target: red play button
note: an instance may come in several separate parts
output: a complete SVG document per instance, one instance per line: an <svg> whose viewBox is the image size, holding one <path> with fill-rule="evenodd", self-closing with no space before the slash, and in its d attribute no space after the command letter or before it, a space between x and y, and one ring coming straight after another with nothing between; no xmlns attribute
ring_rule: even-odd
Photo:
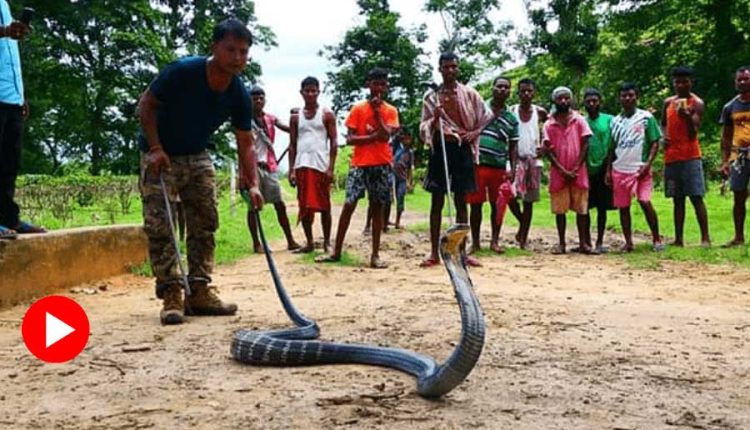
<svg viewBox="0 0 750 430"><path fill-rule="evenodd" d="M61 296L49 296L35 302L27 311L24 317L22 325L22 333L25 344L29 351L39 359L49 363L62 363L73 359L81 352L86 345L89 337L89 322L86 314L82 307L72 299Z"/></svg>

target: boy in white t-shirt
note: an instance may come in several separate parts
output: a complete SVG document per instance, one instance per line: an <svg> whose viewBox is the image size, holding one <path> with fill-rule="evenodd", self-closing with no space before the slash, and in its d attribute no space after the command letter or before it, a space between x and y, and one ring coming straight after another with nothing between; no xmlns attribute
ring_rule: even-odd
<svg viewBox="0 0 750 430"><path fill-rule="evenodd" d="M652 234L654 251L662 251L664 248L659 231L657 215L650 200L653 187L653 179L651 167L659 148L658 143L662 136L658 123L650 112L637 108L639 93L637 86L632 83L623 83L619 90L619 100L624 110L612 120L611 127L613 148L608 159L607 182L613 186L614 206L620 210L620 219L626 243L622 251L631 252L633 247L630 208L632 196L636 197L644 213Z"/></svg>

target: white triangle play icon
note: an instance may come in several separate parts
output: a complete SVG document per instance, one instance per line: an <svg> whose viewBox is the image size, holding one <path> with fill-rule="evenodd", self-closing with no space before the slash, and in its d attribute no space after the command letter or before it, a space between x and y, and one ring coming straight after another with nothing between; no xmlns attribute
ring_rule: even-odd
<svg viewBox="0 0 750 430"><path fill-rule="evenodd" d="M47 348L74 332L75 329L49 313L45 311L45 347Z"/></svg>

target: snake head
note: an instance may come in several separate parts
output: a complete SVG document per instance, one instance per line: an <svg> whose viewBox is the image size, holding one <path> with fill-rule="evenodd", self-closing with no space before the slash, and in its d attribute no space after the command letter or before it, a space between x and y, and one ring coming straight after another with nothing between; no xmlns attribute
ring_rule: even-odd
<svg viewBox="0 0 750 430"><path fill-rule="evenodd" d="M458 256L460 253L460 247L463 242L470 231L470 227L468 224L460 223L456 223L448 228L446 232L441 236L440 245L441 251L446 252L454 256Z"/></svg>

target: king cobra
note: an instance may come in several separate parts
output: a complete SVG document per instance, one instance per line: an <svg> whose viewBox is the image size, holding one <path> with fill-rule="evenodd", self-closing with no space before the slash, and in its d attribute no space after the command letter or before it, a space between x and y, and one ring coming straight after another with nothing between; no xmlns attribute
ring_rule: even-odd
<svg viewBox="0 0 750 430"><path fill-rule="evenodd" d="M423 397L436 398L449 392L463 381L475 366L484 345L485 329L482 311L464 262L464 256L460 246L469 231L469 226L465 224L455 224L442 235L440 243L440 252L454 289L461 316L461 340L445 363L439 364L431 357L404 349L317 341L320 332L317 324L298 311L292 303L284 288L264 235L258 210L254 211L267 262L278 295L285 311L296 327L287 329L260 331L242 329L235 333L230 352L233 358L245 364L271 366L289 366L354 363L382 366L397 369L417 378L417 393Z"/></svg>

